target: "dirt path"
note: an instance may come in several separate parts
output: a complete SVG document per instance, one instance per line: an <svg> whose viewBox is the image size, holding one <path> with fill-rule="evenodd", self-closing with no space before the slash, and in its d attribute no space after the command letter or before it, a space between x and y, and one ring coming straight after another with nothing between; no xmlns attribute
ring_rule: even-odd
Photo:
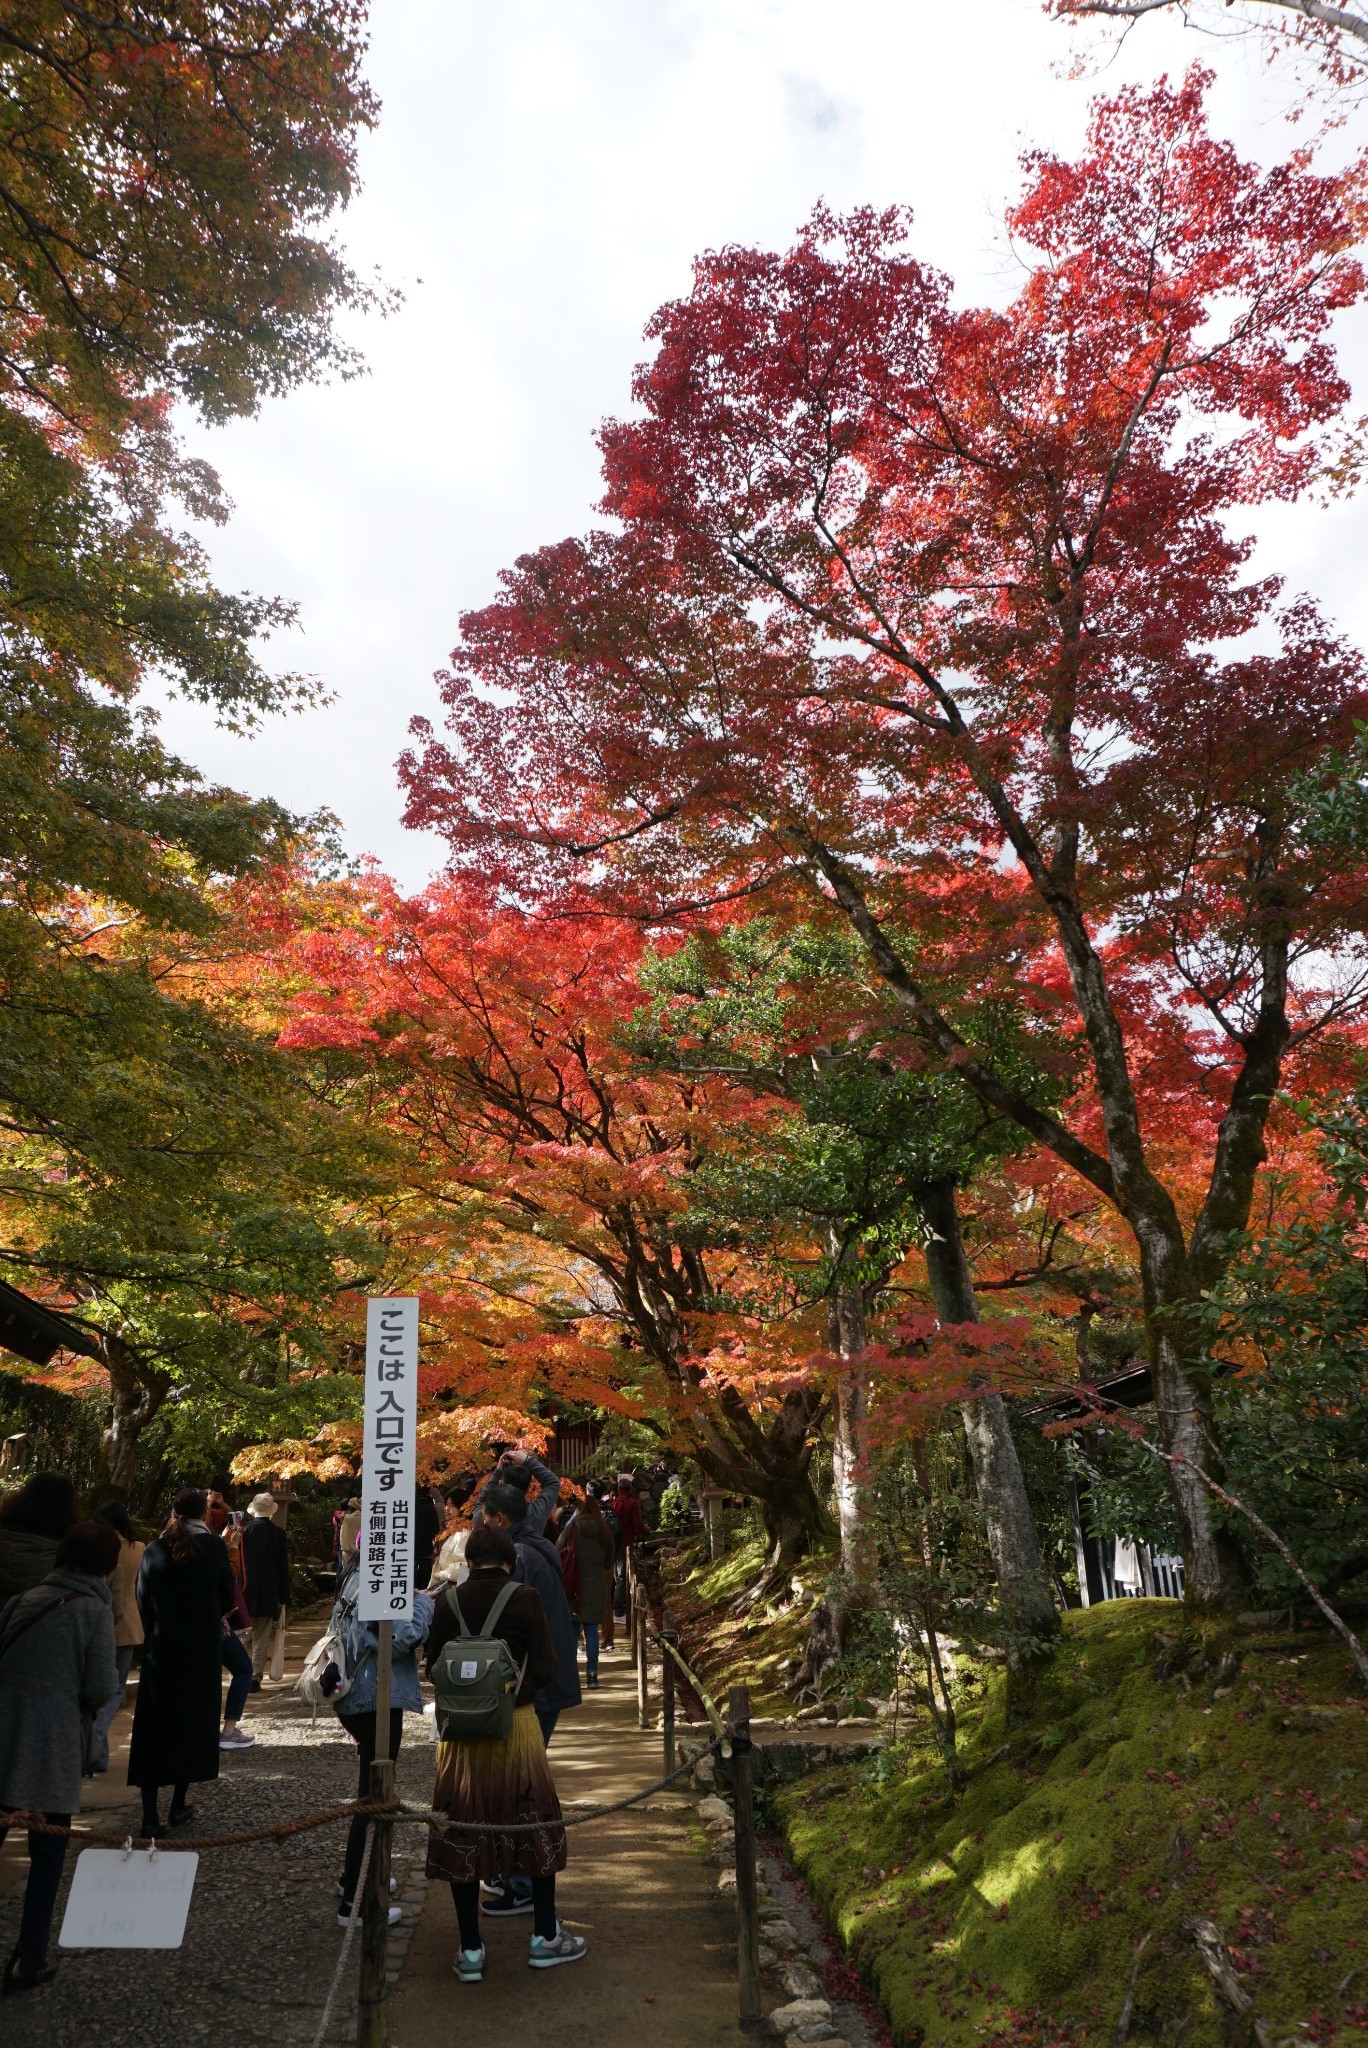
<svg viewBox="0 0 1368 2048"><path fill-rule="evenodd" d="M457 2037L465 2048L507 2048L508 2042L554 2038L558 2048L602 2048L604 2041L645 2039L697 2048L737 2048L734 1908L718 1895L714 1869L701 1852L691 1820L692 1801L663 1793L644 1808L570 1832L570 1863L558 1885L558 1906L566 1926L588 1938L590 1953L583 1963L541 1973L527 1967L528 1917L489 1926L486 1974L480 1986L461 1986L451 1971L457 1944L454 1910L446 1886L431 1885L390 2007L390 2048L445 2048ZM567 1817L576 1803L607 1803L660 1776L660 1736L637 1730L634 1680L628 1658L621 1648L601 1660L602 1688L560 1722L550 1752Z"/></svg>

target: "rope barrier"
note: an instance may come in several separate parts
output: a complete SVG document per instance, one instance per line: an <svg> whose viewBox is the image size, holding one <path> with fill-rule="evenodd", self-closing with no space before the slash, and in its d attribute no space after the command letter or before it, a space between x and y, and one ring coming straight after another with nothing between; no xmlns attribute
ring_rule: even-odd
<svg viewBox="0 0 1368 2048"><path fill-rule="evenodd" d="M532 1832L547 1825L543 1822L459 1822L440 1809L420 1808L402 1801L384 1802L360 1799L343 1805L269 1826L217 1835L173 1838L175 1848L196 1850L234 1846L265 1840L283 1840L327 1825L362 1818L417 1821L434 1829L459 1829L466 1832L507 1833ZM144 1848L169 1846L167 1837L130 1837L127 1832L110 1833L47 1822L40 1814L0 1810L0 1828L26 1828L29 1832L79 1841L86 1845ZM590 1824L632 1806L662 1790L694 1768L695 1758L653 1783L613 1803L563 1817L561 1825L566 1828ZM719 1737L708 1748L715 1751L720 1745Z"/></svg>
<svg viewBox="0 0 1368 2048"><path fill-rule="evenodd" d="M441 1809L422 1809L400 1801L396 1810L389 1817L427 1825L433 1832L510 1833L534 1832L546 1828L545 1821L517 1822L483 1822L456 1820ZM674 1771L621 1800L562 1818L560 1825L565 1829L590 1824L627 1809L654 1795L694 1769L696 1758L678 1766ZM709 1752L719 1749L721 1741L716 1740L707 1746Z"/></svg>
<svg viewBox="0 0 1368 2048"><path fill-rule="evenodd" d="M395 1808L366 1800L359 1800L331 1809L258 1828L217 1835L188 1837L163 1833L156 1837L130 1836L127 1831L112 1833L46 1822L41 1814L0 1810L0 1829L21 1828L35 1834L62 1837L94 1846L124 1847L130 1841L135 1849L176 1847L187 1851L234 1846L265 1840L285 1841L292 1836L358 1817L393 1817Z"/></svg>

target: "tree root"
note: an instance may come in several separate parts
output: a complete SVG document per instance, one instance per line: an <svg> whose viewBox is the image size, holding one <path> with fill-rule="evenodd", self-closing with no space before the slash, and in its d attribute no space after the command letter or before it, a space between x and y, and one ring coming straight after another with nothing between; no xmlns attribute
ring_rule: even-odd
<svg viewBox="0 0 1368 2048"><path fill-rule="evenodd" d="M1134 2012L1135 1995L1140 1967L1143 1954L1151 1938L1151 1932L1146 1932L1135 1946L1124 2000L1112 2036L1111 2048L1123 2048L1129 2034Z"/></svg>
<svg viewBox="0 0 1368 2048"><path fill-rule="evenodd" d="M1223 1938L1214 1923L1205 1919L1185 1919L1180 1923L1181 1931L1191 1939L1219 1994L1240 2026L1240 2037L1251 2040L1257 2048L1298 2048L1300 2037L1296 2035L1276 2039L1267 2022L1252 2013L1254 1999L1241 1983Z"/></svg>

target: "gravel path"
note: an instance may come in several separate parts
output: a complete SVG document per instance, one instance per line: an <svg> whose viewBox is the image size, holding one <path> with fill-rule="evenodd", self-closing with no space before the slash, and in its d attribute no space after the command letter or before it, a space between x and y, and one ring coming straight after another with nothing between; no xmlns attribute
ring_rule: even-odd
<svg viewBox="0 0 1368 2048"><path fill-rule="evenodd" d="M103 2048L199 2048L231 2042L235 2048L308 2048L315 2035L344 1936L335 1921L344 1823L293 1840L202 1852L183 1947L174 1951L59 1951L56 1944L75 1855L69 1854L53 1931L59 1973L53 1985L5 2003L0 2029L6 2048L73 2048L88 2042ZM191 1788L195 1835L249 1828L339 1804L355 1793L355 1749L330 1715L320 1714L316 1728L287 1685L252 1696L246 1723L257 1738L253 1750L223 1755L219 1780ZM405 1918L390 1940L391 1975L397 1975L423 1898L426 1832L408 1825L395 1828L393 1864ZM431 1797L434 1754L430 1720L409 1714L397 1772L400 1796L426 1804ZM116 1782L101 1784L86 1818L93 1826L136 1826L140 1807L123 1782L129 1714L125 1709L112 1768ZM0 1943L8 1956L17 1937L25 1867L8 1844L0 1892ZM358 1928L329 2036L338 2043L354 2035ZM302 1627L290 1630L291 1674L316 1630Z"/></svg>

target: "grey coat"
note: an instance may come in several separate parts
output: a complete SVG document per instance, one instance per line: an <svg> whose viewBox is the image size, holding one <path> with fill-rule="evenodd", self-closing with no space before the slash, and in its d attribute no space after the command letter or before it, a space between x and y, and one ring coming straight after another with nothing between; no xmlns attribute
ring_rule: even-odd
<svg viewBox="0 0 1368 2048"><path fill-rule="evenodd" d="M84 1726L119 1690L111 1593L104 1580L66 1569L55 1569L41 1583L0 1609L0 1807L68 1814L79 1810L85 1745ZM67 1594L78 1597L15 1634L25 1615ZM13 1635L13 1648L6 1652L3 1643Z"/></svg>
<svg viewBox="0 0 1368 2048"><path fill-rule="evenodd" d="M609 1603L609 1588L615 1557L612 1535L604 1521L600 1529L578 1516L572 1526L576 1556L580 1571L581 1589L574 1611L577 1622L598 1625L603 1622Z"/></svg>

